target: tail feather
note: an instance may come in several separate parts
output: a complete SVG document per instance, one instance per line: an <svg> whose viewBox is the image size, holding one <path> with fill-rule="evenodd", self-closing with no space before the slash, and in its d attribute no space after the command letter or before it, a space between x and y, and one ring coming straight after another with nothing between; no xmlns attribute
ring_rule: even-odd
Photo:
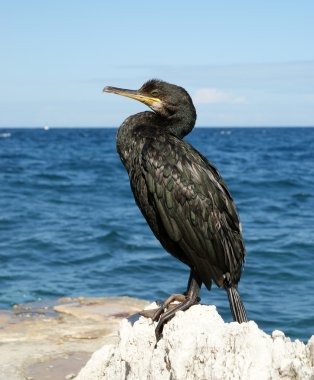
<svg viewBox="0 0 314 380"><path fill-rule="evenodd" d="M226 288L229 300L230 308L233 315L234 320L240 323L247 322L248 322L246 311L243 304L237 288L233 286L226 286Z"/></svg>

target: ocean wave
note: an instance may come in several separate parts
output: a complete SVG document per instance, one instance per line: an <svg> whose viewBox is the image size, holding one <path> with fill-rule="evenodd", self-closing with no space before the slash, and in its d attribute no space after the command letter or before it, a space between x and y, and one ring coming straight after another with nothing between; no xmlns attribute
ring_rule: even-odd
<svg viewBox="0 0 314 380"><path fill-rule="evenodd" d="M0 133L0 138L5 139L7 139L11 137L11 133L7 132L3 132L5 133Z"/></svg>

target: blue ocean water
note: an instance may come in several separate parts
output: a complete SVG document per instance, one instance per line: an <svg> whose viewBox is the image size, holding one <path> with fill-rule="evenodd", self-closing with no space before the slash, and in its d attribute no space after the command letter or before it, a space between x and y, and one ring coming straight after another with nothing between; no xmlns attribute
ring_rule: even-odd
<svg viewBox="0 0 314 380"><path fill-rule="evenodd" d="M6 308L13 304L65 296L103 296L126 295L152 300L165 298L171 293L185 290L189 270L164 251L152 234L135 204L129 186L128 177L115 150L115 129L1 129L0 136L0 308ZM216 165L226 181L235 199L242 223L248 255L239 288L250 318L256 321L260 327L269 332L279 328L292 338L308 339L314 331L314 128L254 128L214 129L196 128L187 139ZM226 321L232 320L225 292L213 286L212 292L202 289L202 302L215 304Z"/></svg>

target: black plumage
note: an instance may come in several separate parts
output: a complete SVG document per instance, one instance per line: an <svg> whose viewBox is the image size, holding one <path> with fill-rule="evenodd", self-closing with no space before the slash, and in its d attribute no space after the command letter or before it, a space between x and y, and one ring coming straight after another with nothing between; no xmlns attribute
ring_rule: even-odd
<svg viewBox="0 0 314 380"><path fill-rule="evenodd" d="M212 280L220 287L224 287L227 291L232 312L235 320L242 322L247 321L245 310L237 290L246 253L241 231L241 227L234 203L225 183L217 170L206 158L182 138L194 128L196 117L196 112L189 94L181 87L158 80L149 80L137 91L106 87L104 91L111 92L137 99L150 107L154 112L144 112L133 115L126 119L118 130L117 139L117 150L129 175L131 187L137 204L153 232L164 248L175 257L190 267L191 272L187 291L184 296L172 296L154 313L142 313L156 320L160 318L156 333L158 339L164 323L172 317L177 310L184 310L199 301L198 295L202 282L210 291ZM179 305L172 305L174 299L181 301Z"/></svg>

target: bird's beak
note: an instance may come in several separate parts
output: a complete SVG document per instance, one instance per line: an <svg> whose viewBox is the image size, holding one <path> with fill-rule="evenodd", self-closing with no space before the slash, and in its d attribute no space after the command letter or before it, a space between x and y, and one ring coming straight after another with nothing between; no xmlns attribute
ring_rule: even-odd
<svg viewBox="0 0 314 380"><path fill-rule="evenodd" d="M144 95L140 94L138 90L134 90L124 89L113 87L108 86L103 89L103 92L114 93L119 95L128 97L134 99L135 99L145 104L150 107L155 103L157 102L161 102L162 101L158 98L151 97Z"/></svg>

